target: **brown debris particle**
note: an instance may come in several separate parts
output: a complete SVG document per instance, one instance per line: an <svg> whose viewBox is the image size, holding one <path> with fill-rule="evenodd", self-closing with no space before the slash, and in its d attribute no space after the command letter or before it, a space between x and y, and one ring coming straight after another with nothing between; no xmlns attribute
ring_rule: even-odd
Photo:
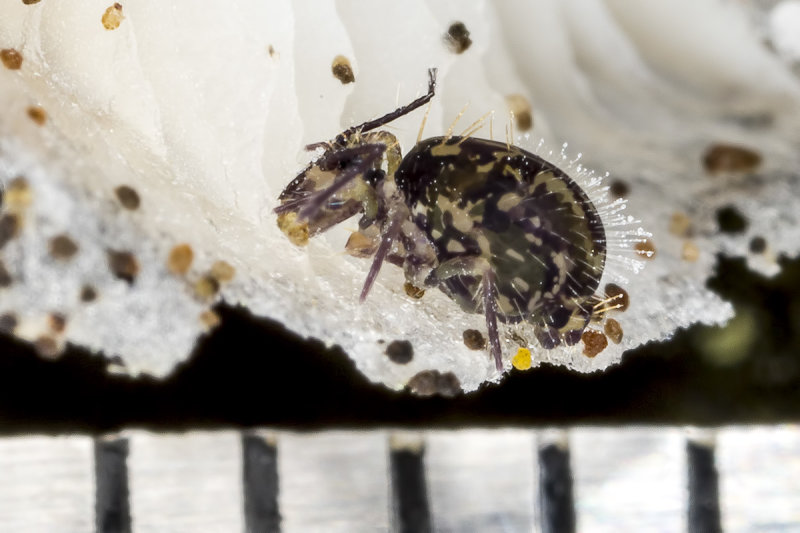
<svg viewBox="0 0 800 533"><path fill-rule="evenodd" d="M634 245L634 249L638 256L644 259L653 259L656 254L656 250L654 245L650 239L645 239L644 241L638 242Z"/></svg>
<svg viewBox="0 0 800 533"><path fill-rule="evenodd" d="M7 333L13 333L19 323L16 317L13 313L5 313L0 316L0 332Z"/></svg>
<svg viewBox="0 0 800 533"><path fill-rule="evenodd" d="M122 5L118 3L114 3L113 5L107 8L102 17L101 20L103 27L107 30L113 30L118 28L124 18L122 11Z"/></svg>
<svg viewBox="0 0 800 533"><path fill-rule="evenodd" d="M167 263L167 267L169 271L176 275L183 275L187 273L191 266L194 257L194 253L190 245L185 243L173 247L168 257Z"/></svg>
<svg viewBox="0 0 800 533"><path fill-rule="evenodd" d="M4 203L11 209L22 209L28 207L32 201L32 193L27 180L23 177L20 176L15 178L9 183L3 196Z"/></svg>
<svg viewBox="0 0 800 533"><path fill-rule="evenodd" d="M205 310L200 315L200 319L207 331L213 330L215 328L221 323L221 319L219 315L215 312L211 310Z"/></svg>
<svg viewBox="0 0 800 533"><path fill-rule="evenodd" d="M218 260L213 263L210 270L210 275L219 282L222 283L231 281L235 275L235 268L227 262L223 260Z"/></svg>
<svg viewBox="0 0 800 533"><path fill-rule="evenodd" d="M345 250L350 256L361 258L367 258L373 256L378 247L378 240L371 238L360 231L356 231L351 233L345 245Z"/></svg>
<svg viewBox="0 0 800 533"><path fill-rule="evenodd" d="M395 340L388 344L385 351L386 354L391 361L397 364L408 364L413 358L414 352L412 343L407 340Z"/></svg>
<svg viewBox="0 0 800 533"><path fill-rule="evenodd" d="M139 264L135 257L131 252L124 251L108 250L108 260L109 268L114 276L129 283L133 283L140 270Z"/></svg>
<svg viewBox="0 0 800 533"><path fill-rule="evenodd" d="M608 341L606 335L602 332L590 329L586 329L582 334L581 339L584 344L583 354L588 357L592 358L604 350L608 345Z"/></svg>
<svg viewBox="0 0 800 533"><path fill-rule="evenodd" d="M18 235L19 227L20 226L19 219L15 214L4 214L0 219L0 249L2 249L7 243Z"/></svg>
<svg viewBox="0 0 800 533"><path fill-rule="evenodd" d="M443 40L448 49L453 53L460 54L467 50L471 46L472 42L470 38L470 33L463 22L457 22L452 22L443 38Z"/></svg>
<svg viewBox="0 0 800 533"><path fill-rule="evenodd" d="M29 106L27 109L28 116L33 122L39 126L43 126L47 120L47 113L42 107L38 106Z"/></svg>
<svg viewBox="0 0 800 533"><path fill-rule="evenodd" d="M426 370L418 373L408 381L407 386L412 393L418 396L425 397L435 395L439 395L446 398L452 398L462 392L459 380L453 373L447 372L443 374L436 370Z"/></svg>
<svg viewBox="0 0 800 533"><path fill-rule="evenodd" d="M674 235L680 237L688 237L693 233L692 222L688 215L682 212L676 212L671 215L669 226L669 231Z"/></svg>
<svg viewBox="0 0 800 533"><path fill-rule="evenodd" d="M337 55L332 62L332 72L335 78L336 78L343 84L351 83L355 81L354 73L349 60L345 57L341 55Z"/></svg>
<svg viewBox="0 0 800 533"><path fill-rule="evenodd" d="M425 293L425 290L415 286L407 281L404 285L404 290L408 296L414 299L419 299L423 297Z"/></svg>
<svg viewBox="0 0 800 533"><path fill-rule="evenodd" d="M688 240L684 242L682 249L682 259L688 262L696 262L700 255L700 251L697 245L691 240Z"/></svg>
<svg viewBox="0 0 800 533"><path fill-rule="evenodd" d="M463 341L466 347L472 350L483 350L486 346L486 339L480 331L473 329L468 329L463 332Z"/></svg>
<svg viewBox="0 0 800 533"><path fill-rule="evenodd" d="M618 344L622 341L623 337L623 331L621 326L619 322L613 318L609 318L605 320L604 331L606 335L613 343Z"/></svg>
<svg viewBox="0 0 800 533"><path fill-rule="evenodd" d="M272 44L268 45L268 53L271 58L274 58L276 55L276 51L273 46Z"/></svg>
<svg viewBox="0 0 800 533"><path fill-rule="evenodd" d="M619 285L613 283L609 283L605 287L606 298L609 300L607 305L610 307L619 306L616 309L621 312L625 311L628 309L630 301L627 291Z"/></svg>
<svg viewBox="0 0 800 533"><path fill-rule="evenodd" d="M17 50L13 49L2 49L0 52L0 60L7 69L12 70L16 70L20 69L23 61L23 57Z"/></svg>
<svg viewBox="0 0 800 533"><path fill-rule="evenodd" d="M138 193L132 187L125 185L121 185L113 189L118 200L123 207L130 210L135 210L139 208L140 204L140 198Z"/></svg>
<svg viewBox="0 0 800 533"><path fill-rule="evenodd" d="M97 293L96 289L92 286L87 284L82 287L80 294L80 300L84 302L90 302L94 301L97 297Z"/></svg>
<svg viewBox="0 0 800 533"><path fill-rule="evenodd" d="M767 248L767 242L765 238L760 236L756 236L751 239L749 245L749 249L751 253L757 254L761 254L765 252ZM2 245L0 242L0 248Z"/></svg>
<svg viewBox="0 0 800 533"><path fill-rule="evenodd" d="M627 197L630 192L630 188L628 184L621 180L615 180L610 183L609 188L610 195L615 199L623 198Z"/></svg>
<svg viewBox="0 0 800 533"><path fill-rule="evenodd" d="M33 346L38 355L44 359L49 360L56 360L61 354L61 349L56 340L48 336L41 336L34 341Z"/></svg>
<svg viewBox="0 0 800 533"><path fill-rule="evenodd" d="M309 230L307 221L297 221L297 213L290 212L280 214L277 218L277 224L280 229L295 246L304 246L308 243L309 237Z"/></svg>
<svg viewBox="0 0 800 533"><path fill-rule="evenodd" d="M25 5L30 5L38 3L41 0L22 0L22 3Z"/></svg>
<svg viewBox="0 0 800 533"><path fill-rule="evenodd" d="M56 259L63 260L69 260L78 252L78 246L70 237L65 234L61 234L51 239L49 243L49 249L50 255Z"/></svg>
<svg viewBox="0 0 800 533"><path fill-rule="evenodd" d="M754 171L761 163L762 159L761 155L756 151L746 147L738 145L721 143L717 143L710 146L706 151L703 157L703 161L704 167L707 172L712 174L734 172L739 172L741 173Z"/></svg>
<svg viewBox="0 0 800 533"><path fill-rule="evenodd" d="M194 289L197 296L202 299L208 299L213 297L219 290L220 286L218 281L212 277L208 276L203 276L195 282Z"/></svg>
<svg viewBox="0 0 800 533"><path fill-rule="evenodd" d="M520 131L529 131L533 126L533 121L532 108L529 101L522 94L512 94L506 97L506 101L509 109L514 116L516 128Z"/></svg>
<svg viewBox="0 0 800 533"><path fill-rule="evenodd" d="M50 328L53 332L58 334L63 333L66 327L66 318L63 314L54 312L49 314L48 321Z"/></svg>
<svg viewBox="0 0 800 533"><path fill-rule="evenodd" d="M0 258L0 288L8 287L12 284L13 280L4 263Z"/></svg>

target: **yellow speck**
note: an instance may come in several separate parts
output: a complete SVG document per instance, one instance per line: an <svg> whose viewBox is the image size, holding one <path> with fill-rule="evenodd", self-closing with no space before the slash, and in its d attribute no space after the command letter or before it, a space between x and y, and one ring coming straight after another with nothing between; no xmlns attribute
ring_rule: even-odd
<svg viewBox="0 0 800 533"><path fill-rule="evenodd" d="M118 3L114 3L113 5L107 8L102 17L101 20L103 27L107 30L113 30L118 28L124 18L122 11L122 5Z"/></svg>
<svg viewBox="0 0 800 533"><path fill-rule="evenodd" d="M519 348L516 354L512 360L512 364L516 369L521 370L528 370L531 366L532 359L530 350L526 348Z"/></svg>

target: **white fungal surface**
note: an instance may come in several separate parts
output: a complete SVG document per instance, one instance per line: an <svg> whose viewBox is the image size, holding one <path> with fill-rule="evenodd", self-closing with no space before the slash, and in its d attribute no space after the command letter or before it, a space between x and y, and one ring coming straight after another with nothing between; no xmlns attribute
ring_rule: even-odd
<svg viewBox="0 0 800 533"><path fill-rule="evenodd" d="M620 266L633 258L628 245L613 249L604 282L624 278L631 308L611 314L622 326L625 338L590 359L577 347L542 351L529 334L534 365L546 361L589 372L618 363L624 351L697 322L720 324L732 316L732 307L704 287L719 253L748 256L751 266L769 275L777 272L776 256L800 252L799 195L800 83L792 71L796 17L784 20L760 2L705 0L635 3L619 0L290 2L208 1L200 9L188 0L143 0L122 4L122 22L107 30L100 21L110 1L44 0L28 6L17 0L0 0L0 49L15 49L24 58L18 70L0 66L0 180L6 188L21 175L30 189L30 204L7 202L2 211L19 217L19 229L0 251L0 257L12 281L0 290L0 315L16 317L14 334L31 341L75 342L119 360L129 372L164 376L186 357L207 326L200 317L211 302L196 290L216 260L226 260L237 273L215 296L281 322L297 333L340 345L369 379L399 389L421 370L452 372L466 392L501 378L487 354L464 347L461 334L467 328L486 330L482 315L466 315L442 293L430 289L419 302L404 295L402 271L386 265L365 305L357 299L370 262L342 254L349 222L297 249L278 230L272 210L282 189L313 157L302 148L406 103L425 91L429 66L439 68L439 83L424 133L441 136L467 103L455 133L493 109L493 136L502 139L508 124L507 96L522 95L533 108L533 131L515 133L514 142L531 151L546 140L538 153L576 171L578 164L626 183L630 190L626 213L650 233L657 252L638 275ZM710 175L703 167L703 153L714 143L739 144L759 153L763 161L753 173ZM722 236L716 228L715 211L732 204L749 222L743 234ZM131 284L109 269L108 250L131 252L140 268ZM415 144L423 110L390 125L405 152ZM457 20L470 31L471 46L459 55L444 45L443 34ZM195 258L187 274L174 274L166 265L171 248L190 243ZM383 352L391 340L410 340L415 356L407 365L394 364ZM68 233L79 249L69 261L52 257L49 248L52 237ZM138 210L123 209L113 191L119 184L135 188L142 200ZM330 71L337 55L350 59L356 82L343 85ZM673 214L687 214L693 229L689 237L669 233ZM503 328L506 368L519 345ZM766 238L767 252L752 255L747 245L754 235ZM48 116L42 126L28 117L29 106L40 106ZM96 288L97 298L88 304L79 297L85 284ZM52 324L53 312L65 318L63 332ZM561 145L572 160L582 153L580 164L561 160ZM782 54L764 45L765 34ZM476 135L489 138L489 125ZM687 246L697 253L685 260Z"/></svg>

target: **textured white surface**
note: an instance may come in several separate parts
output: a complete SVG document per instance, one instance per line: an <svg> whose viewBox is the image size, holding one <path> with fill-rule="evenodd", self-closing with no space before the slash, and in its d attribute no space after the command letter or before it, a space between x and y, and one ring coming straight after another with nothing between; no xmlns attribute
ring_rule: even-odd
<svg viewBox="0 0 800 533"><path fill-rule="evenodd" d="M628 212L652 233L658 255L636 277L619 267L620 250L605 272L608 278L629 277L630 310L618 316L626 337L591 360L581 355L581 347L544 351L530 340L535 366L545 360L588 372L619 362L622 352L696 322L719 323L730 317L732 308L704 287L718 252L748 256L752 268L774 275L778 253L797 255L800 244L797 215L800 84L780 58L764 47L743 3L685 0L661 4L592 0L509 2L294 2L209 2L199 11L187 0L137 2L123 6L124 19L117 30L104 30L99 20L108 2L65 0L27 6L15 0L0 0L0 48L17 47L25 58L19 72L0 68L0 178L5 183L20 173L28 176L35 196L20 237L5 246L1 255L16 283L1 292L0 313L12 311L23 321L17 334L32 341L42 333L48 312L58 311L68 316L63 338L121 358L129 372L163 376L185 357L204 328L197 315L210 303L194 298L190 285L218 258L236 266L237 277L221 294L300 333L342 346L368 378L399 389L420 370L452 371L466 391L499 377L488 357L463 347L462 330L485 327L479 315L466 315L441 293L429 290L419 303L404 296L400 269L384 268L367 303L358 306L358 296L369 262L342 255L346 227L316 239L305 249L296 249L278 232L272 212L278 193L311 157L301 149L304 143L329 139L343 128L385 112L424 92L426 68L437 65L441 80L425 131L429 135L442 134L466 102L471 104L460 121L463 127L493 108L495 137L503 137L506 95L518 92L532 102L535 129L514 141L531 150L545 137L559 165L561 143L586 166L626 181L631 187ZM700 164L705 147L720 140L757 148L765 160L756 177L707 177ZM109 276L102 252L111 245L134 251L143 270L133 287ZM57 232L69 232L81 245L80 259L67 268L47 258L46 240ZM699 258L691 263L680 258L686 240L668 233L669 218L678 210L692 217ZM744 235L724 238L717 233L714 211L732 203L751 221ZM172 277L163 266L169 249L181 241L191 243L197 256L187 279ZM448 24L463 20L474 44L462 55L451 54L441 41ZM388 361L378 340L411 339L416 358L403 367ZM114 186L132 184L142 195L142 209L122 213L112 196ZM330 62L339 53L351 59L357 82L344 86L331 75ZM405 151L414 144L421 113L391 125ZM87 280L97 284L102 297L90 307L77 302L76 289ZM42 105L49 117L45 127L34 126L24 111L31 104ZM755 234L767 238L769 253L752 257L746 245ZM507 368L517 343L504 336ZM524 326L517 333L532 338Z"/></svg>
<svg viewBox="0 0 800 533"><path fill-rule="evenodd" d="M94 474L92 440L85 437L59 437L32 436L0 439L0 530L24 533L48 533L56 531L67 533L91 532L94 527Z"/></svg>

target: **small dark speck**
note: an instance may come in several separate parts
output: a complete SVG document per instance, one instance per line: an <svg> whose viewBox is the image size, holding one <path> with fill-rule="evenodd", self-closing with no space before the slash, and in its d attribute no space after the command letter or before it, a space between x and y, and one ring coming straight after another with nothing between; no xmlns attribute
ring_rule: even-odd
<svg viewBox="0 0 800 533"><path fill-rule="evenodd" d="M343 84L347 84L355 81L354 73L349 60L345 56L339 55L334 58L332 65L332 74Z"/></svg>
<svg viewBox="0 0 800 533"><path fill-rule="evenodd" d="M15 315L11 313L5 313L0 316L0 332L7 333L12 333L18 325L17 319Z"/></svg>
<svg viewBox="0 0 800 533"><path fill-rule="evenodd" d="M765 252L767 248L767 244L766 239L760 236L757 236L752 238L749 244L749 248L751 253L757 254L761 254Z"/></svg>
<svg viewBox="0 0 800 533"><path fill-rule="evenodd" d="M133 283L139 272L139 264L135 257L132 253L125 251L118 251L110 250L108 253L108 261L109 267L113 275L129 283Z"/></svg>
<svg viewBox="0 0 800 533"><path fill-rule="evenodd" d="M115 188L115 193L120 204L125 208L131 210L135 210L139 208L140 204L140 198L138 193L132 188L126 185L122 185Z"/></svg>
<svg viewBox="0 0 800 533"><path fill-rule="evenodd" d="M6 268L4 263L0 259L0 288L9 286L12 284L13 280L10 274Z"/></svg>
<svg viewBox="0 0 800 533"><path fill-rule="evenodd" d="M22 3L25 5L30 5L38 3L41 0L22 0Z"/></svg>
<svg viewBox="0 0 800 533"><path fill-rule="evenodd" d="M69 236L61 234L51 239L49 245L49 250L52 257L63 260L67 260L73 257L78 252L78 246Z"/></svg>
<svg viewBox="0 0 800 533"><path fill-rule="evenodd" d="M483 350L486 346L486 340L480 331L473 329L468 329L463 332L463 340L466 347L473 350Z"/></svg>
<svg viewBox="0 0 800 533"><path fill-rule="evenodd" d="M443 374L436 370L426 370L418 373L409 380L407 386L412 393L418 396L426 397L434 395L439 395L446 398L452 398L462 392L459 380L453 373L447 372Z"/></svg>
<svg viewBox="0 0 800 533"><path fill-rule="evenodd" d="M624 198L627 197L630 191L629 185L625 182L620 180L615 180L610 183L609 190L610 193L614 199Z"/></svg>
<svg viewBox="0 0 800 533"><path fill-rule="evenodd" d="M57 343L53 338L45 336L40 336L32 345L41 358L49 360L55 360L60 355L61 351Z"/></svg>
<svg viewBox="0 0 800 533"><path fill-rule="evenodd" d="M733 206L726 206L717 211L716 216L719 230L724 233L742 233L748 228L748 222L738 209Z"/></svg>
<svg viewBox="0 0 800 533"><path fill-rule="evenodd" d="M97 297L97 291L93 286L89 285L84 285L81 290L80 295L80 300L84 302L90 302L94 301Z"/></svg>
<svg viewBox="0 0 800 533"><path fill-rule="evenodd" d="M49 318L49 324L52 331L56 333L62 333L66 326L66 318L63 314L59 313L51 313L48 318Z"/></svg>
<svg viewBox="0 0 800 533"><path fill-rule="evenodd" d="M391 361L397 364L408 364L413 358L413 347L410 341L406 340L395 340L388 344L385 352Z"/></svg>
<svg viewBox="0 0 800 533"><path fill-rule="evenodd" d="M19 220L17 216L12 214L7 214L0 217L0 250L12 239L16 236L19 228Z"/></svg>
<svg viewBox="0 0 800 533"><path fill-rule="evenodd" d="M453 53L460 54L467 50L471 46L472 42L470 38L470 33L463 22L455 22L450 25L447 32L444 36L444 41L449 50Z"/></svg>

